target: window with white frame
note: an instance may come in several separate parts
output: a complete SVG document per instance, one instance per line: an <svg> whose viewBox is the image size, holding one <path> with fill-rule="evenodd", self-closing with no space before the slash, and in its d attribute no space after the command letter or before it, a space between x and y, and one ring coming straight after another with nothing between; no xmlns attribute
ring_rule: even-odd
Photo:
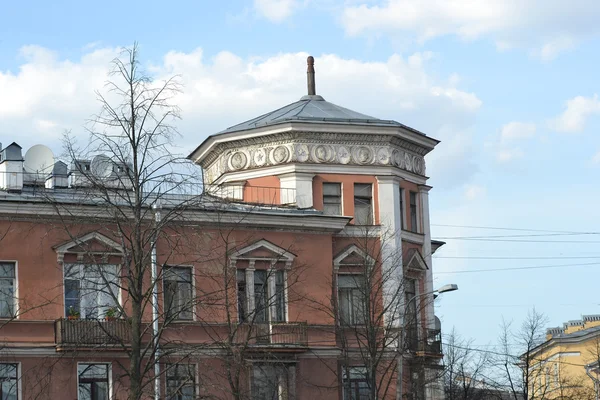
<svg viewBox="0 0 600 400"><path fill-rule="evenodd" d="M253 322L257 323L276 322L286 322L286 272L282 270L268 269L270 270L250 270L238 269L236 274L237 282L238 312L238 317L240 322ZM248 274L250 274L254 284L248 284ZM249 303L248 299L254 300Z"/></svg>
<svg viewBox="0 0 600 400"><path fill-rule="evenodd" d="M110 398L109 377L110 366L107 364L93 364L78 364L78 400L107 400Z"/></svg>
<svg viewBox="0 0 600 400"><path fill-rule="evenodd" d="M410 217L411 223L410 230L415 233L418 232L418 205L417 203L418 199L418 195L416 192L410 191L409 195L410 199Z"/></svg>
<svg viewBox="0 0 600 400"><path fill-rule="evenodd" d="M364 184L354 183L354 223L357 225L371 225L373 222L372 184Z"/></svg>
<svg viewBox="0 0 600 400"><path fill-rule="evenodd" d="M290 392L290 382L293 377L290 371L290 367L284 364L270 363L254 363L252 368L251 391L253 400L287 400L294 396Z"/></svg>
<svg viewBox="0 0 600 400"><path fill-rule="evenodd" d="M119 297L118 270L117 265L109 264L65 264L64 271L65 309L65 315L69 316L75 314L86 319L95 319L104 318L107 312L117 306Z"/></svg>
<svg viewBox="0 0 600 400"><path fill-rule="evenodd" d="M365 303L366 295L365 279L363 275L355 274L340 274L337 279L338 289L338 294L340 321L343 325L361 325L366 322Z"/></svg>
<svg viewBox="0 0 600 400"><path fill-rule="evenodd" d="M16 264L13 262L0 262L0 318L11 318L15 316L16 296L15 290L16 286Z"/></svg>
<svg viewBox="0 0 600 400"><path fill-rule="evenodd" d="M343 380L342 384L343 388L343 400L369 400L371 399L367 376L367 367L359 366L349 367L343 369Z"/></svg>
<svg viewBox="0 0 600 400"><path fill-rule="evenodd" d="M18 363L0 363L0 400L18 400Z"/></svg>
<svg viewBox="0 0 600 400"><path fill-rule="evenodd" d="M165 266L163 272L164 307L165 313L165 318L171 320L193 320L193 295L192 272L191 267L183 267Z"/></svg>
<svg viewBox="0 0 600 400"><path fill-rule="evenodd" d="M196 399L196 372L195 365L191 364L172 364L167 365L166 378L166 396L168 400L192 400Z"/></svg>
<svg viewBox="0 0 600 400"><path fill-rule="evenodd" d="M399 203L400 221L400 225L401 229L405 229L405 202L404 198L405 194L404 189L400 188L399 189Z"/></svg>
<svg viewBox="0 0 600 400"><path fill-rule="evenodd" d="M323 183L323 210L324 214L329 215L342 215L342 205L341 201L342 197L341 190L341 183Z"/></svg>

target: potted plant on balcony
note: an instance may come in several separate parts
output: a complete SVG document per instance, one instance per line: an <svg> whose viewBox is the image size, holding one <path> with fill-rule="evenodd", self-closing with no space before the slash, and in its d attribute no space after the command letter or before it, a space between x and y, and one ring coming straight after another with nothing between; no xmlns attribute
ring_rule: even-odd
<svg viewBox="0 0 600 400"><path fill-rule="evenodd" d="M114 320L118 317L117 316L118 311L116 307L111 307L107 309L105 313L105 320L110 321Z"/></svg>
<svg viewBox="0 0 600 400"><path fill-rule="evenodd" d="M68 319L69 320L76 320L80 318L80 313L78 310L71 306L70 308L69 306Z"/></svg>

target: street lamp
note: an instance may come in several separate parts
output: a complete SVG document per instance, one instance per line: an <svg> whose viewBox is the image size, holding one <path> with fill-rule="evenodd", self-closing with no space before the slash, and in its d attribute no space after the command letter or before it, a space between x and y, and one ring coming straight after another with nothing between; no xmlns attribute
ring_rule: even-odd
<svg viewBox="0 0 600 400"><path fill-rule="evenodd" d="M398 399L402 399L403 385L403 352L401 348L403 344L405 330L403 326L400 332L400 337L398 343L398 348L399 358L397 368L398 371L396 397ZM435 290L415 295L408 300L405 304L405 309L413 301L418 297L424 296L432 294L440 294L454 291L458 290L458 284L446 284Z"/></svg>

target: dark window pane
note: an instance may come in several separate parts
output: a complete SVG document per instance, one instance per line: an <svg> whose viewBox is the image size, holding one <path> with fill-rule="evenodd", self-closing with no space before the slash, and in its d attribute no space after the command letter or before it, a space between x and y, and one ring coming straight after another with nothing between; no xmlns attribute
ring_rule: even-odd
<svg viewBox="0 0 600 400"><path fill-rule="evenodd" d="M357 225L370 225L373 223L372 208L372 188L371 184L354 184L354 223Z"/></svg>
<svg viewBox="0 0 600 400"><path fill-rule="evenodd" d="M236 274L237 284L238 311L238 318L241 323L247 321L247 307L246 284L246 277L245 270L237 270Z"/></svg>
<svg viewBox="0 0 600 400"><path fill-rule="evenodd" d="M411 191L410 194L410 211L411 225L410 230L413 232L417 232L418 230L417 213L417 193Z"/></svg>
<svg viewBox="0 0 600 400"><path fill-rule="evenodd" d="M359 275L338 275L338 297L339 303L340 319L343 324L352 325L365 324L365 301L366 297L365 288L365 281L363 276Z"/></svg>
<svg viewBox="0 0 600 400"><path fill-rule="evenodd" d="M262 270L254 271L254 286L255 308L255 322L267 322L268 302L268 294L267 275L267 271Z"/></svg>
<svg viewBox="0 0 600 400"><path fill-rule="evenodd" d="M189 320L193 319L193 296L192 275L191 268L187 267L165 267L163 279L164 291L164 307L167 318L178 320Z"/></svg>
<svg viewBox="0 0 600 400"><path fill-rule="evenodd" d="M195 366L186 364L173 364L167 366L167 394L167 399L172 400L191 400L195 399L196 390L195 375Z"/></svg>

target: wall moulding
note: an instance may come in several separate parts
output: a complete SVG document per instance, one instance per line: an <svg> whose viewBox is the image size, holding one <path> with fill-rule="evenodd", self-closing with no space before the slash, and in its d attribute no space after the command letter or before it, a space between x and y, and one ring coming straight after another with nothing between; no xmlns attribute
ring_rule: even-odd
<svg viewBox="0 0 600 400"><path fill-rule="evenodd" d="M389 135L369 135L330 133L318 134L310 131L304 135L299 132L286 133L233 141L219 144L203 162L205 183L211 184L226 173L294 163L352 165L364 165L393 166L424 177L426 170L424 156L426 150Z"/></svg>

